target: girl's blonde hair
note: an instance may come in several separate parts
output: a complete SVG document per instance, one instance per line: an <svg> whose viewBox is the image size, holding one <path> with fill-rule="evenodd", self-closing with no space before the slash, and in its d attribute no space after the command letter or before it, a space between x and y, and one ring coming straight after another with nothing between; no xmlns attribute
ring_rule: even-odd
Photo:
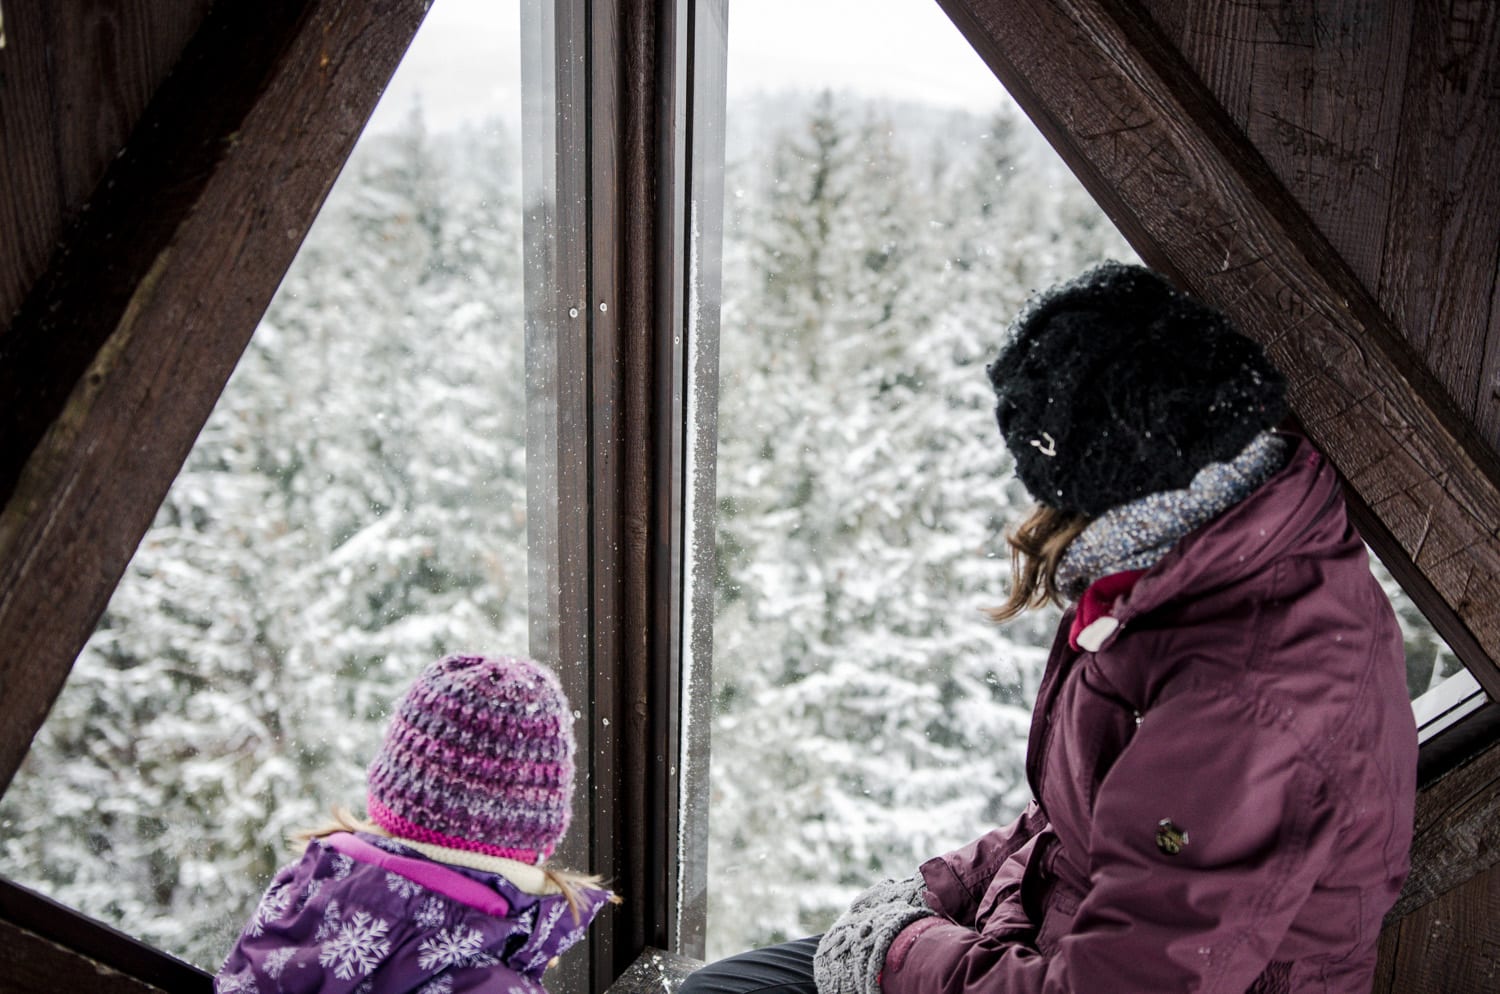
<svg viewBox="0 0 1500 994"><path fill-rule="evenodd" d="M290 841L302 847L311 841L341 832L362 832L391 838L389 832L369 820L357 817L347 806L337 805L332 807L330 820L315 828L297 830L288 837ZM537 867L548 883L564 897L576 922L581 919L580 892L583 888L606 889L605 882L601 876L584 874L543 863ZM612 893L609 900L614 904L622 904L622 897Z"/></svg>
<svg viewBox="0 0 1500 994"><path fill-rule="evenodd" d="M1062 606L1065 600L1057 584L1057 569L1069 545L1093 520L1083 515L1039 505L1015 528L1004 536L1011 549L1012 569L1011 591L1005 603L986 612L990 619L998 623L1011 620L1026 610L1050 603Z"/></svg>

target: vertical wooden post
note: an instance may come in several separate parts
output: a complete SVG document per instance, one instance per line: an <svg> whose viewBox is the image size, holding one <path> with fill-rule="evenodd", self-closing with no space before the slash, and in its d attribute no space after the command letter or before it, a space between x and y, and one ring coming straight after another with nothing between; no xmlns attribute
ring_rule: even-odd
<svg viewBox="0 0 1500 994"><path fill-rule="evenodd" d="M579 719L580 787L561 861L610 877L627 902L592 928L585 951L566 957L552 984L560 990L601 991L648 946L702 954L706 723L688 723L692 742L684 756L684 707L695 698L704 712L712 596L712 470L717 361L718 260L722 209L724 4L679 0L666 4L609 0L529 0L523 12L527 253L528 442L532 653L558 666ZM695 680L684 677L686 585L695 580ZM697 459L699 504L689 520L689 453ZM694 30L699 10L708 11L709 41L695 50ZM690 537L698 544L694 564L685 564ZM699 375L690 398L689 371ZM695 130L694 99L703 119Z"/></svg>

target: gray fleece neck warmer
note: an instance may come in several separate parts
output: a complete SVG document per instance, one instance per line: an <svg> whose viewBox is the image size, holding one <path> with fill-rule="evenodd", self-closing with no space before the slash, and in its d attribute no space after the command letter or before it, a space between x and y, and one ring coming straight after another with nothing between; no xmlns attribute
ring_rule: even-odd
<svg viewBox="0 0 1500 994"><path fill-rule="evenodd" d="M1150 494L1109 510L1094 520L1069 546L1057 568L1057 585L1064 595L1076 601L1097 578L1122 571L1148 569L1159 561L1180 539L1237 504L1284 466L1290 450L1287 440L1268 431L1259 434L1231 461L1208 464L1195 475L1188 488Z"/></svg>

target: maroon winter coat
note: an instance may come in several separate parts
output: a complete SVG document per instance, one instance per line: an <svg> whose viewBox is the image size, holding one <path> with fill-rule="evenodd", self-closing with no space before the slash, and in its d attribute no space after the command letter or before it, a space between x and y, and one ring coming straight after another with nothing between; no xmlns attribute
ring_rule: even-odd
<svg viewBox="0 0 1500 994"><path fill-rule="evenodd" d="M1113 606L1120 627L1093 653L1069 648L1066 617L1040 689L1028 749L1028 776L1037 801L1016 823L921 867L936 916L907 927L889 949L882 983L885 994L1242 994L1246 992L1369 994L1382 915L1393 905L1407 872L1415 793L1416 735L1405 686L1402 641L1389 603L1370 573L1365 550L1348 523L1334 471L1302 440L1285 468L1244 501L1186 538Z"/></svg>

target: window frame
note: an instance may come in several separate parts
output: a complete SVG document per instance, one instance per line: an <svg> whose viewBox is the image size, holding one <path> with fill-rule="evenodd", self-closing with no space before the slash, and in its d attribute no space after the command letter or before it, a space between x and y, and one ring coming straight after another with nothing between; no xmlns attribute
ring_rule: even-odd
<svg viewBox="0 0 1500 994"><path fill-rule="evenodd" d="M545 369L558 404L536 408L537 478L556 514L537 515L537 544L551 550L532 574L532 653L558 662L573 699L589 701L580 755L588 758L564 860L612 874L631 903L591 933L584 967L565 966L563 987L600 991L647 945L701 955L706 817L707 723L689 719L707 691L712 641L711 578L713 383L717 343L715 231L689 223L691 209L714 203L713 142L722 140L725 0L673 0L660 6L611 0L525 0L537 9L554 79L550 155L529 166L552 176L553 213L536 217L559 238L544 257L551 281L533 306L528 278L528 360ZM1 549L26 552L0 568L0 634L9 645L41 647L26 663L0 662L0 785L7 785L159 501L239 354L363 122L421 20L422 4L310 0L265 10L215 3L172 78L153 99L143 123L195 145L273 146L286 133L319 136L312 174L239 244L237 258L259 259L243 280L227 270L198 305L199 323L132 339L144 274L164 271L179 295L193 273L188 246L231 212L266 163L134 138L104 180L116 188L70 237L70 244L125 245L134 269L110 277L111 253L81 251L37 284L9 330L8 348L26 343L29 362L0 370L5 395L50 424L63 404L44 395L118 398L132 377L128 363L105 368L91 395L86 366L116 343L147 359L190 353L190 381L130 407L137 425L157 415L171 430L157 441L165 457L97 485L104 502L63 504L60 475L30 491L68 536L29 531L17 545L0 532ZM1079 146L1057 114L1065 102L1037 92L1018 66L1037 53L1004 41L979 0L938 0L1111 214L1124 219L1144 258L1168 272L1194 268L1191 256L1153 235L1156 221L1133 209L1143 193L1110 186L1112 163ZM95 960L148 984L159 967L170 989L206 989L206 973L1 880L0 926L14 926L60 944L57 956ZM1362 531L1445 639L1492 697L1500 693L1496 665L1356 495L1350 497ZM59 458L103 479L116 467L84 425L74 438L5 436L0 451L30 486ZM1423 745L1424 779L1494 740L1497 706L1491 702ZM1243 222L1281 258L1312 259L1302 231L1277 228L1257 208ZM45 340L67 323L90 331L83 361L54 374ZM1151 65L1152 75L1120 82L1122 99L1161 89L1160 107L1177 109L1192 87L1162 88L1175 67ZM1138 29L1088 3L1088 30L1115 42ZM203 119L203 92L235 95L242 119ZM1250 166L1231 162L1210 177L1228 189L1262 181ZM57 577L81 573L98 579L56 601ZM1456 450L1428 420L1421 427L1436 456ZM290 95L291 130L266 94L276 86ZM1213 132L1217 122L1189 110L1166 116ZM1231 198L1214 188L1186 191L1211 207ZM77 285L110 288L110 299L78 300ZM183 174L207 176L193 199L177 183ZM1319 272L1314 292L1340 288L1340 273ZM328 57L359 70L321 77ZM1214 232L1200 204L1182 217ZM222 333L192 342L211 317ZM132 212L130 203L153 205L153 219ZM111 529L106 547L83 552Z"/></svg>
<svg viewBox="0 0 1500 994"><path fill-rule="evenodd" d="M707 724L682 717L707 714L713 595L713 486L727 8L727 0L677 0L655 6L614 0L525 0L523 52L537 61L522 79L554 78L553 102L525 98L523 190L527 209L527 345L529 380L528 471L533 474L531 548L550 551L533 559L531 652L557 665L582 720L578 728L580 766L572 826L557 858L609 877L627 901L620 911L603 915L577 953L565 956L555 983L562 989L602 991L648 947L701 958L706 911Z"/></svg>

